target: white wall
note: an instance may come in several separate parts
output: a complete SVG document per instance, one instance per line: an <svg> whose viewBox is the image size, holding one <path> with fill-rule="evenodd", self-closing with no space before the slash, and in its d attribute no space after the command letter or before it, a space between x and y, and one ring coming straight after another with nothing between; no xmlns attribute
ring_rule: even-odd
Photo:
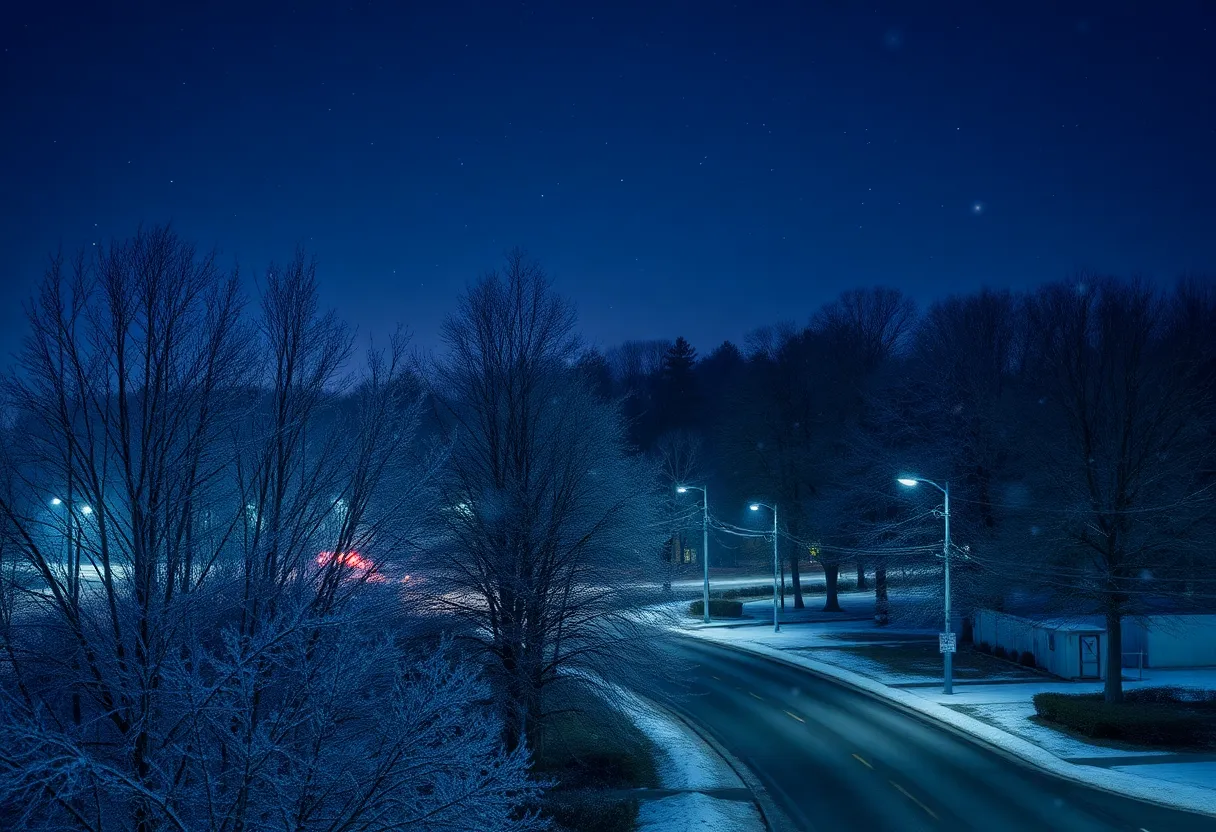
<svg viewBox="0 0 1216 832"><path fill-rule="evenodd" d="M1216 666L1216 615L1170 615L1149 617L1145 630L1146 666L1158 668Z"/></svg>
<svg viewBox="0 0 1216 832"><path fill-rule="evenodd" d="M1067 630L1057 630L1049 625L1020 617L988 610L979 610L972 617L974 643L986 642L993 647L1001 646L1007 651L1015 650L1019 653L1029 651L1033 653L1040 668L1066 679L1078 678L1080 674L1080 647L1078 633ZM1105 657L1103 657L1101 670L1105 675ZM1054 650L1050 646L1054 637Z"/></svg>

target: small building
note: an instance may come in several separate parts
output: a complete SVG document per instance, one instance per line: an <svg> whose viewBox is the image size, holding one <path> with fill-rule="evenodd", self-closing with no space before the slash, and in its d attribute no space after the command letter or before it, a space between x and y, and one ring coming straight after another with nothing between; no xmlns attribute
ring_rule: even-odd
<svg viewBox="0 0 1216 832"><path fill-rule="evenodd" d="M1106 679L1106 624L1101 616L1020 616L980 609L972 617L972 636L975 643L985 642L994 648L1001 647L1010 652L1033 654L1038 667L1064 679ZM1216 666L1216 615L1185 615L1159 614L1140 619L1125 619L1122 624L1122 668L1171 668Z"/></svg>
<svg viewBox="0 0 1216 832"><path fill-rule="evenodd" d="M681 534L676 534L670 539L665 547L665 559L668 563L677 565L682 564L696 564L698 560L698 546Z"/></svg>

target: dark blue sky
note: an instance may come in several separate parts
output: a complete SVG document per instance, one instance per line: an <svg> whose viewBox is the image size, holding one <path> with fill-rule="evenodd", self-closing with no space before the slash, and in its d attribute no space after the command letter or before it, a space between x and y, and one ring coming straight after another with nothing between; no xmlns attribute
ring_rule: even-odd
<svg viewBox="0 0 1216 832"><path fill-rule="evenodd" d="M8 8L0 37L0 326L6 351L22 323L16 303L29 293L50 250L132 232L141 223L166 223L252 274L303 244L319 258L325 298L368 333L405 322L428 347L460 288L517 244L537 256L579 306L584 333L594 343L684 334L703 350L767 322L805 318L842 288L879 282L899 286L922 300L977 286L1029 286L1086 268L1171 279L1183 271L1216 272L1216 13L1207 2L981 3L448 2L238 3L63 4L51 0Z"/></svg>

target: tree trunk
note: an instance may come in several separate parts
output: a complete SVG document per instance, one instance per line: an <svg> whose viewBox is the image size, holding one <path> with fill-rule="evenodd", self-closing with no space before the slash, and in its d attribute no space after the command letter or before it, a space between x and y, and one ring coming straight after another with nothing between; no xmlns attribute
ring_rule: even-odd
<svg viewBox="0 0 1216 832"><path fill-rule="evenodd" d="M800 583L800 576L797 547L794 547L789 558L790 571L794 595L794 609L802 609L805 607L802 590Z"/></svg>
<svg viewBox="0 0 1216 832"><path fill-rule="evenodd" d="M825 605L823 609L826 612L841 612L842 610L838 601L838 589L837 589L839 569L839 565L834 563L824 563L823 567L825 578Z"/></svg>
<svg viewBox="0 0 1216 832"><path fill-rule="evenodd" d="M878 626L886 626L889 622L889 609L887 579L885 566L880 563L875 568L875 621Z"/></svg>
<svg viewBox="0 0 1216 832"><path fill-rule="evenodd" d="M856 564L857 568L857 578L856 587L859 592L867 589L865 565L863 561L859 559Z"/></svg>
<svg viewBox="0 0 1216 832"><path fill-rule="evenodd" d="M1121 625L1122 615L1116 612L1108 612L1105 617L1106 621L1106 649L1105 653L1106 671L1106 676L1104 688L1104 697L1106 702L1123 702L1122 669L1122 640Z"/></svg>

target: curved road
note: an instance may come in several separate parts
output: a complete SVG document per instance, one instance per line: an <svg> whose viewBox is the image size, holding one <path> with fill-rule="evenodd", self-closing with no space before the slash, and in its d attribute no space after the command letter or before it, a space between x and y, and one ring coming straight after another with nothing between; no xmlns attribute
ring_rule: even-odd
<svg viewBox="0 0 1216 832"><path fill-rule="evenodd" d="M982 830L986 832L1029 830L1185 832L1216 829L1216 819L1172 810L1092 789L1026 767L997 752L835 682L759 657L685 638L673 646L689 673L685 684L663 683L660 699L711 735L752 771L778 809L786 815L774 828L829 832L833 830Z"/></svg>

